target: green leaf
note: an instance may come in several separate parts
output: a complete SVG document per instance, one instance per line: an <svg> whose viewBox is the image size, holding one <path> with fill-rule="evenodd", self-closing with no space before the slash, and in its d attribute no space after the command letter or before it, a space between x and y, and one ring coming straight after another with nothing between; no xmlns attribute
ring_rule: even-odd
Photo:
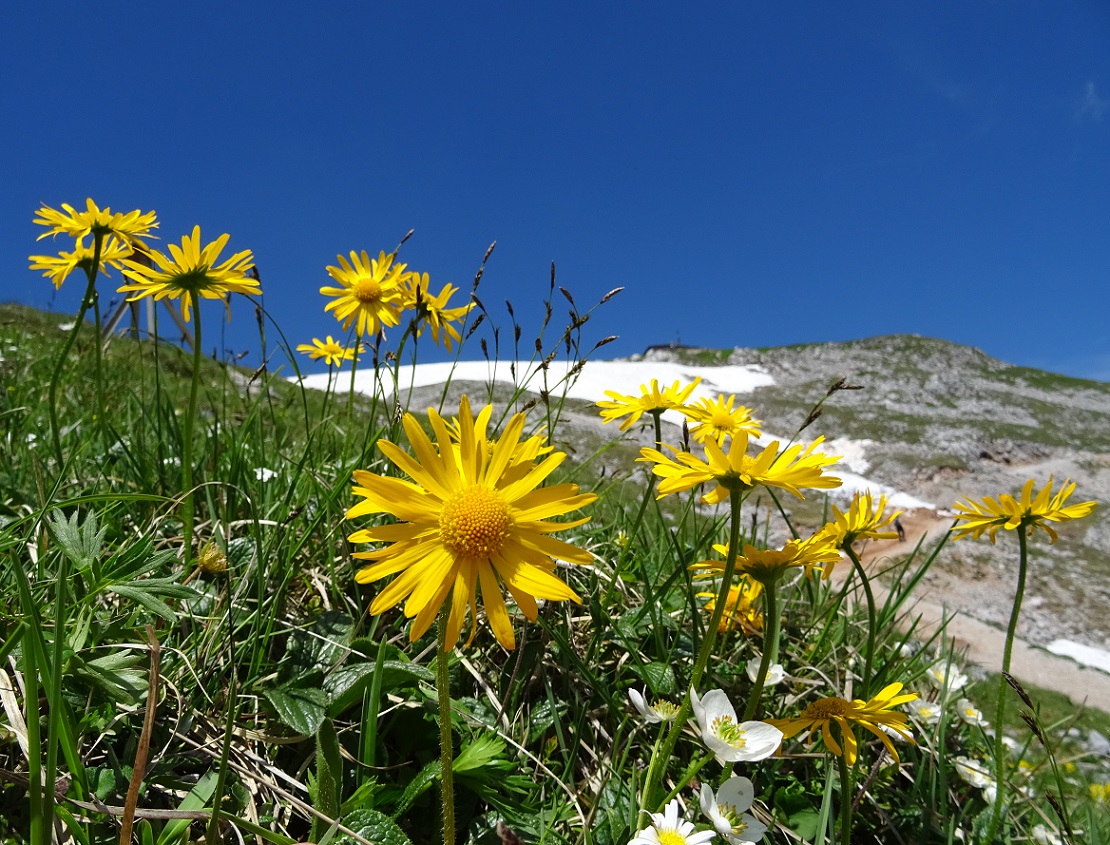
<svg viewBox="0 0 1110 845"><path fill-rule="evenodd" d="M207 807L215 790L217 779L217 773L212 771L205 773L177 808L183 810L200 810ZM179 841L183 833L190 827L190 821L186 819L176 819L167 822L157 841L157 845L170 845Z"/></svg>
<svg viewBox="0 0 1110 845"><path fill-rule="evenodd" d="M177 613L159 598L162 597L176 599L193 600L199 597L199 593L191 587L180 585L172 578L151 578L122 584L113 584L106 587L104 591L115 593L140 605L152 613L172 623L177 620Z"/></svg>
<svg viewBox="0 0 1110 845"><path fill-rule="evenodd" d="M677 682L672 668L669 664L653 663L631 667L645 681L653 693L657 695L674 695L677 689Z"/></svg>
<svg viewBox="0 0 1110 845"><path fill-rule="evenodd" d="M316 736L317 762L317 772L315 788L312 795L315 808L332 820L339 818L343 774L339 743L333 723L328 719L324 719ZM326 823L318 817L313 817L311 839L315 842L319 842L327 829Z"/></svg>
<svg viewBox="0 0 1110 845"><path fill-rule="evenodd" d="M289 635L286 646L286 653L282 661L281 673L284 680L293 680L312 670L328 671L347 654L353 623L351 616L335 611L329 611L315 616L305 625L296 627Z"/></svg>
<svg viewBox="0 0 1110 845"><path fill-rule="evenodd" d="M400 827L391 818L380 812L373 810L358 810L344 818L344 825L359 835L379 845L412 845L411 841ZM353 845L357 841L345 834L341 833L331 840L331 845Z"/></svg>
<svg viewBox="0 0 1110 845"><path fill-rule="evenodd" d="M361 699L363 693L372 683L375 667L374 663L356 663L341 666L329 674L323 682L323 689L328 698L330 715L336 716ZM385 693L416 686L420 682L434 683L434 673L426 667L414 663L387 659L383 664L381 692Z"/></svg>
<svg viewBox="0 0 1110 845"><path fill-rule="evenodd" d="M264 694L274 707L283 723L298 733L307 736L315 735L326 717L326 694L319 688L300 689L293 687L285 687L265 690Z"/></svg>
<svg viewBox="0 0 1110 845"><path fill-rule="evenodd" d="M404 815L418 797L428 790L435 781L440 778L441 770L440 761L437 759L426 764L409 783L397 804L394 813L394 818Z"/></svg>
<svg viewBox="0 0 1110 845"><path fill-rule="evenodd" d="M472 771L486 766L501 757L505 749L506 745L504 741L495 736L484 734L478 736L462 749L454 761L453 767L456 774Z"/></svg>

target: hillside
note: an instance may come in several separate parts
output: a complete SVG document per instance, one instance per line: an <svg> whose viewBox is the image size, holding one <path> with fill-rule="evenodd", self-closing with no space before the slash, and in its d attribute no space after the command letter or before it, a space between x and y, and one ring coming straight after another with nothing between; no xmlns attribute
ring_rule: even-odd
<svg viewBox="0 0 1110 845"><path fill-rule="evenodd" d="M974 348L912 335L892 335L854 341L761 349L652 351L648 358L693 363L708 361L761 367L774 378L774 385L756 388L741 400L755 408L772 432L790 434L832 382L841 377L863 389L837 392L825 405L823 415L808 431L862 442L869 478L943 507L962 497L1017 493L1028 478L1078 481L1078 500L1095 499L1103 505L1089 521L1062 527L1057 545L1036 542L1021 634L1042 645L1061 637L1104 649L1110 635L1105 609L1110 601L1110 523L1105 505L1110 502L1110 384L1067 377L1001 362ZM1000 626L1006 622L1013 585L1013 548L1000 540L999 544L963 542L950 545L929 585L972 615Z"/></svg>

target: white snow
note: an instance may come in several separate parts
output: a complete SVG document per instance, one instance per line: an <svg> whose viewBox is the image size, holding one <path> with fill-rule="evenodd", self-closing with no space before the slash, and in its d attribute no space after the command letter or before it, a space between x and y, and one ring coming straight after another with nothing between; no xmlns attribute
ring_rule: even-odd
<svg viewBox="0 0 1110 845"><path fill-rule="evenodd" d="M718 393L743 395L757 387L774 384L774 380L763 368L756 366L719 366L703 367L661 362L588 361L566 393L568 397L596 402L606 399L605 390L638 397L642 386L657 378L661 388L671 386L677 379L684 387L700 376L702 381L692 394L691 402L704 397L713 399ZM516 379L508 362L489 363L484 360L421 364L416 366L402 365L398 372L398 384L404 389L442 384L449 379L512 384L528 375L528 381L523 386L537 392L542 388L561 396L570 365L563 361L551 361L546 374L533 372L536 363L525 361L515 363ZM355 391L371 396L375 390L375 373L369 369L355 372ZM392 394L392 371L383 367L378 375L378 395L387 397ZM326 389L328 373L304 377L305 386ZM350 383L349 374L336 373L333 377L337 392L346 392ZM680 425L683 419L679 412L665 412L663 418Z"/></svg>
<svg viewBox="0 0 1110 845"><path fill-rule="evenodd" d="M1110 674L1110 652L1063 639L1057 639L1047 646L1047 650L1051 653L1070 658L1083 665L1105 672Z"/></svg>
<svg viewBox="0 0 1110 845"><path fill-rule="evenodd" d="M594 402L607 399L606 391L635 396L641 395L641 387L656 378L661 388L670 387L677 379L684 387L699 377L703 379L691 396L690 402L703 398L714 398L719 394L742 396L761 386L774 385L774 380L764 368L753 365L702 366L650 361L597 361L587 362L572 385L566 389L562 383L570 367L566 362L552 361L546 374L533 372L535 364L528 361L515 363L516 378L529 377L526 386L538 390L542 387L559 396L565 390L568 397ZM820 445L821 452L843 456L834 471L843 481L843 486L829 493L849 500L855 493L870 490L875 495L885 494L891 507L906 509L935 508L933 504L869 480L862 475L870 467L865 451L874 441L837 438ZM509 362L490 363L483 360L409 365L402 365L398 371L398 383L404 389L441 384L449 380L516 383ZM355 372L355 391L369 395L375 388L375 372L368 369ZM393 372L384 366L378 375L378 395L391 396ZM327 373L305 376L304 385L324 390L329 382ZM336 372L332 375L334 390L346 393L350 384L349 373ZM752 440L762 447L775 440L785 444L790 438L766 433ZM683 418L678 411L666 411L662 418L681 426Z"/></svg>

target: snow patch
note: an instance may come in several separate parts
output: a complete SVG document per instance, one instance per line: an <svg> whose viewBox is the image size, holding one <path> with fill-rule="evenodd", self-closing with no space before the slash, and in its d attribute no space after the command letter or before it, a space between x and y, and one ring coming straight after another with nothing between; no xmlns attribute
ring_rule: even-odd
<svg viewBox="0 0 1110 845"><path fill-rule="evenodd" d="M1057 639L1047 646L1047 650L1051 653L1072 659L1078 663L1110 674L1110 652L1063 639Z"/></svg>

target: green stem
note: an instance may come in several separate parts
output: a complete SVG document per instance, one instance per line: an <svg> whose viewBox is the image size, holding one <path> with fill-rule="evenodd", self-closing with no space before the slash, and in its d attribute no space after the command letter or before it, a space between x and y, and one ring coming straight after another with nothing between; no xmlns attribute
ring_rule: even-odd
<svg viewBox="0 0 1110 845"><path fill-rule="evenodd" d="M48 798L43 788L41 750L41 735L38 687L40 674L34 647L31 641L31 623L25 620L22 641L22 660L25 686L24 705L28 745L28 776L29 840L32 845L45 845L52 842L52 823L48 823L44 805L53 798Z"/></svg>
<svg viewBox="0 0 1110 845"><path fill-rule="evenodd" d="M850 845L851 837L852 793L851 771L843 753L837 757L841 786L841 794L840 823L841 829L839 845Z"/></svg>
<svg viewBox="0 0 1110 845"><path fill-rule="evenodd" d="M1004 727L1007 699L1007 683L1004 675L1009 673L1013 646L1022 603L1027 573L1028 553L1026 530L1028 526L1023 522L1017 529L1019 545L1019 571L1015 597L1006 635L1003 658L1002 673L999 678L998 700L994 724L995 730L995 740L994 753L995 761L996 797L990 823L985 841L993 842L1000 826L1002 812L1005 801L1006 784L1004 777L1005 762Z"/></svg>
<svg viewBox="0 0 1110 845"><path fill-rule="evenodd" d="M230 678L227 693L227 706L225 714L225 728L219 761L216 787L214 791L212 811L207 828L206 842L219 842L219 821L221 813L222 800L225 794L231 747L237 715L237 692L238 680L234 641L233 601L230 577L224 572L223 587L227 602L228 646ZM199 343L199 322L196 338Z"/></svg>
<svg viewBox="0 0 1110 845"><path fill-rule="evenodd" d="M56 395L58 385L65 362L75 342L87 311L96 298L95 281L99 265L103 238L103 234L97 234L95 238L91 271L86 271L88 280L86 290L84 294L73 326L54 365L48 390L48 406L55 455L60 472L64 460L60 440L60 428L58 423ZM96 373L99 380L99 366ZM99 344L99 335L96 342Z"/></svg>
<svg viewBox="0 0 1110 845"><path fill-rule="evenodd" d="M663 805L655 799L667 763L670 759L679 736L693 712L690 692L697 689L713 650L721 620L724 614L735 569L738 550L741 502L747 488L737 486L730 490L730 532L728 550L720 588L714 604L714 610L692 672L688 691L661 748L652 756L641 799L641 811L655 812Z"/></svg>
<svg viewBox="0 0 1110 845"><path fill-rule="evenodd" d="M780 616L777 606L777 584L778 578L776 574L764 582L764 640L761 661L756 682L748 701L741 721L749 721L753 719L757 711L773 656L777 655L780 630Z"/></svg>
<svg viewBox="0 0 1110 845"><path fill-rule="evenodd" d="M877 619L874 595L867 575L859 558L850 545L846 545L842 548L849 556L860 579L865 594L868 616L868 637L866 647L863 673L861 679L861 693L859 697L865 700L869 699L873 660L877 631Z"/></svg>
<svg viewBox="0 0 1110 845"><path fill-rule="evenodd" d="M438 617L438 645L436 678L440 729L443 836L443 845L455 845L455 827L453 781L453 750L451 720L451 701L448 666L450 654L446 646L448 619L448 614L445 609Z"/></svg>
<svg viewBox="0 0 1110 845"><path fill-rule="evenodd" d="M186 414L183 439L182 471L184 540L183 545L183 560L186 565L192 558L192 547L194 524L193 477L193 437L199 386L202 349L201 318L197 301L192 302L195 321L192 376L188 409Z"/></svg>

